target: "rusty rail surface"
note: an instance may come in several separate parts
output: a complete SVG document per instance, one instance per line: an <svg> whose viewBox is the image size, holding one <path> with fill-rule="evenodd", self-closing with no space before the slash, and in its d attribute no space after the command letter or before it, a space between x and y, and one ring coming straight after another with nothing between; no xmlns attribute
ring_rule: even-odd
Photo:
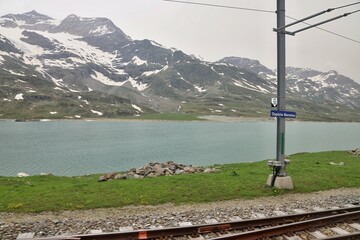
<svg viewBox="0 0 360 240"><path fill-rule="evenodd" d="M184 227L179 227L152 229L147 229L121 232L117 232L94 234L87 234L68 236L60 236L45 238L35 238L39 240L116 240L131 240L154 239L171 239L172 237L187 236L197 237L202 234L213 233L228 233L228 234L211 239L218 240L249 239L258 239L281 235L286 233L300 231L311 228L329 225L335 223L352 220L360 219L360 206L345 208L297 214L265 218L236 221L220 223L210 224L192 225ZM353 239L351 238L325 238L328 239ZM244 231L240 233L231 233L236 230ZM353 234L354 239L359 239Z"/></svg>
<svg viewBox="0 0 360 240"><path fill-rule="evenodd" d="M217 238L213 238L213 240L234 240L238 239L245 240L253 240L282 235L283 234L290 233L298 231L302 231L308 229L325 226L330 224L352 220L360 219L360 211L353 212L340 214L337 214L333 216L322 217L298 222L295 223L285 224L278 226L261 229L237 234L233 234L229 236L224 236Z"/></svg>

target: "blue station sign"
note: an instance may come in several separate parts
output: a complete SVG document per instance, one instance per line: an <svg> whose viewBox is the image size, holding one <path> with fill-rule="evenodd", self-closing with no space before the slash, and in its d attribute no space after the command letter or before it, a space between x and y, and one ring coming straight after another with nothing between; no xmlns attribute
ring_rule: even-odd
<svg viewBox="0 0 360 240"><path fill-rule="evenodd" d="M287 111L277 110L272 110L270 111L270 115L271 117L288 118L296 118L296 112Z"/></svg>

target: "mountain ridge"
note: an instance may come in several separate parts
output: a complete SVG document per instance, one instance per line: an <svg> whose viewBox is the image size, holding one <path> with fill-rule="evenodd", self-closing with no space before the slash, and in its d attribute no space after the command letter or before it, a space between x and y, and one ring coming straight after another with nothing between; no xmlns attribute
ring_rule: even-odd
<svg viewBox="0 0 360 240"><path fill-rule="evenodd" d="M236 116L267 117L271 98L276 96L276 72L261 64L258 60L236 57L226 57L215 62L208 62L173 48L167 48L151 40L133 40L108 18L83 18L73 14L59 22L45 15L33 11L23 14L8 14L0 17L0 81L2 88L0 92L0 99L6 106L1 107L1 118L8 118L17 114L9 114L9 108L16 112L16 105L20 111L26 104L19 104L28 101L38 108L50 109L47 104L65 111L46 110L27 115L29 118L48 117L59 118L80 116L111 117L143 114L149 112L160 112L214 114ZM317 70L287 67L287 109L298 109L300 118L308 120L345 121L360 121L360 85L353 80L334 71L322 72ZM89 109L83 96L89 94L97 104L97 109ZM69 105L56 103L53 99L62 102L74 101ZM67 93L70 99L58 100L58 96L65 97ZM23 98L16 101L16 96L21 93ZM75 109L70 115L65 113L71 108ZM100 104L101 99L109 104ZM111 101L105 101L107 95ZM78 110L82 114L74 114ZM93 111L104 113L99 115ZM96 94L99 98L94 100Z"/></svg>

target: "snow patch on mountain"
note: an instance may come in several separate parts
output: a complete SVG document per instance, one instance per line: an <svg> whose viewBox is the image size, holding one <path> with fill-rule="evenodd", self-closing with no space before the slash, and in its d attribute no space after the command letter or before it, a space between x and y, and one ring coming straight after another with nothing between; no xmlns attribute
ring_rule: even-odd
<svg viewBox="0 0 360 240"><path fill-rule="evenodd" d="M213 66L210 66L210 67L215 73L220 75L222 76L226 75L224 73L218 72L215 70Z"/></svg>
<svg viewBox="0 0 360 240"><path fill-rule="evenodd" d="M24 54L22 57L24 63L30 65L39 66L43 67L43 65L41 61L37 58L34 57L27 54Z"/></svg>
<svg viewBox="0 0 360 240"><path fill-rule="evenodd" d="M90 31L90 33L98 36L108 34L110 34L114 32L114 30L109 29L107 25L101 25L103 26L99 26L95 29Z"/></svg>
<svg viewBox="0 0 360 240"><path fill-rule="evenodd" d="M55 40L59 42L64 46L66 50L75 54L79 56L84 60L93 62L97 64L102 65L112 66L112 61L116 56L115 54L107 52L102 51L99 49L90 45L83 41L78 40L78 36L67 33L55 33L41 32L37 32L47 38Z"/></svg>
<svg viewBox="0 0 360 240"><path fill-rule="evenodd" d="M44 53L44 49L36 45L28 44L20 39L26 37L21 33L25 30L18 28L5 28L0 26L0 31L2 35L3 35L15 45L15 47L26 53L30 55L39 55Z"/></svg>
<svg viewBox="0 0 360 240"><path fill-rule="evenodd" d="M23 73L19 73L12 70L4 69L2 69L9 72L14 75L21 76L27 76Z"/></svg>
<svg viewBox="0 0 360 240"><path fill-rule="evenodd" d="M69 62L68 63L66 59L58 59L60 60L52 59L45 59L44 62L45 65L47 66L60 67L64 69L75 69L76 66L73 66L75 65Z"/></svg>
<svg viewBox="0 0 360 240"><path fill-rule="evenodd" d="M265 93L269 93L269 90L268 90L264 88L259 85L254 85L248 82L247 80L243 79L242 80L242 81L234 79L233 80L234 85L251 90L253 91Z"/></svg>
<svg viewBox="0 0 360 240"><path fill-rule="evenodd" d="M95 47L91 46L84 41L78 40L78 36L67 33L53 33L37 31L32 31L49 39L53 42L58 42L60 50L56 50L51 52L42 48L39 46L27 43L21 40L25 36L22 34L23 30L19 28L8 28L0 27L0 32L6 36L16 47L25 53L22 57L24 63L29 64L42 66L44 65L61 67L62 68L72 69L80 64L81 65L91 62L101 65L106 65L114 72L121 75L125 74L124 70L113 67L113 59L115 59L117 55L112 53L102 51ZM79 57L71 57L60 59L45 59L44 62L39 61L37 57L45 54L61 52L65 50Z"/></svg>
<svg viewBox="0 0 360 240"><path fill-rule="evenodd" d="M160 70L156 70L152 71L147 71L142 73L143 76L150 76L154 74L158 74L156 73L160 72Z"/></svg>
<svg viewBox="0 0 360 240"><path fill-rule="evenodd" d="M322 85L322 87L330 87L335 88L339 85L338 84L334 83L329 83L327 80L331 78L335 78L336 81L336 79L338 75L339 74L334 71L329 71L329 72L314 76L309 78L310 79L313 81Z"/></svg>
<svg viewBox="0 0 360 240"><path fill-rule="evenodd" d="M144 65L144 64L147 65L147 61L145 60L143 60L136 56L135 55L132 59L132 63L139 66Z"/></svg>
<svg viewBox="0 0 360 240"><path fill-rule="evenodd" d="M264 79L271 80L276 80L277 78L276 74L272 74L261 72L260 73L259 71L258 76Z"/></svg>
<svg viewBox="0 0 360 240"><path fill-rule="evenodd" d="M24 100L23 95L23 93L21 93L17 94L14 98L16 100Z"/></svg>
<svg viewBox="0 0 360 240"><path fill-rule="evenodd" d="M134 109L140 112L144 112L143 111L141 108L134 104L131 104Z"/></svg>
<svg viewBox="0 0 360 240"><path fill-rule="evenodd" d="M143 72L142 75L145 76L151 76L151 75L159 73L161 70L160 68L159 70L149 71Z"/></svg>
<svg viewBox="0 0 360 240"><path fill-rule="evenodd" d="M100 72L94 71L94 74L91 74L91 77L96 80L106 85L113 86L125 86L125 84L130 83L131 86L139 91L142 91L149 87L148 86L147 84L137 82L137 81L130 77L125 81L121 82L117 82L112 80Z"/></svg>
<svg viewBox="0 0 360 240"><path fill-rule="evenodd" d="M130 82L133 88L136 88L138 91L142 91L148 88L148 85L143 83L140 83L135 80L131 78L130 78L125 82Z"/></svg>
<svg viewBox="0 0 360 240"><path fill-rule="evenodd" d="M91 112L100 116L104 115L103 114L103 113L98 111L92 110L91 111Z"/></svg>
<svg viewBox="0 0 360 240"><path fill-rule="evenodd" d="M154 46L165 49L170 50L174 53L174 52L178 51L176 48L172 48L164 46L154 41L150 40L150 43Z"/></svg>
<svg viewBox="0 0 360 240"><path fill-rule="evenodd" d="M194 87L197 91L202 93L207 91L208 90L204 88L197 85L193 85Z"/></svg>
<svg viewBox="0 0 360 240"><path fill-rule="evenodd" d="M161 69L156 70L152 71L147 71L142 73L143 76L150 76L158 73L162 71L164 71L169 68L168 67L167 65Z"/></svg>
<svg viewBox="0 0 360 240"><path fill-rule="evenodd" d="M112 80L103 74L99 72L95 71L94 72L94 73L90 75L92 78L106 85L113 86L123 86L125 82L116 82Z"/></svg>
<svg viewBox="0 0 360 240"><path fill-rule="evenodd" d="M163 48L165 47L160 44L154 41L150 41L150 43L154 46L160 47Z"/></svg>

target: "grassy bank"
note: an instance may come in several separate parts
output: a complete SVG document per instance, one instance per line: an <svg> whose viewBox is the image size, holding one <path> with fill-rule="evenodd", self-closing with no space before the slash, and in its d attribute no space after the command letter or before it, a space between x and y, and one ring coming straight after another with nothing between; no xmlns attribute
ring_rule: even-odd
<svg viewBox="0 0 360 240"><path fill-rule="evenodd" d="M290 191L282 191L265 187L265 183L270 171L265 162L230 164L216 166L222 171L218 173L185 175L129 180L115 180L107 182L97 182L99 175L95 175L79 177L37 176L23 178L9 177L0 177L0 211L23 212L57 211L67 209L84 209L110 207L119 207L129 205L156 205L170 202L178 204L216 201L234 199L245 199L291 193L295 192L299 193L348 187L355 188L360 187L360 156L355 156L346 152L336 152L308 153L295 154L288 157L292 161L288 168L288 173L292 177L295 189ZM330 162L339 163L343 161L343 165L329 165Z"/></svg>

